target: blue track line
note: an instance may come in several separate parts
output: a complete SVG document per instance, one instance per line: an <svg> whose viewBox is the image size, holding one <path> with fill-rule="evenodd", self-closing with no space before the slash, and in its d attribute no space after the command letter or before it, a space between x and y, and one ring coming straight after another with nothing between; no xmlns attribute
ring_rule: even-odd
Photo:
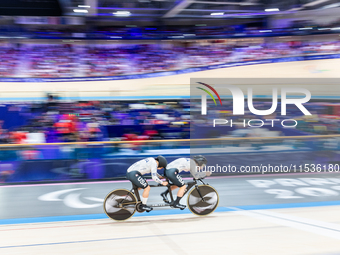
<svg viewBox="0 0 340 255"><path fill-rule="evenodd" d="M0 225L20 224L31 223L35 223L58 222L66 221L87 220L106 219L109 217L105 214L89 214L85 215L80 215L60 216L46 217L30 218L8 219L4 219L0 220ZM155 210L149 213L138 213L136 212L133 217L155 216L168 215L187 214L191 214L190 210L186 209L182 211L180 210L171 209L169 210ZM219 212L232 211L231 209L223 207L218 207L215 211L215 212Z"/></svg>
<svg viewBox="0 0 340 255"><path fill-rule="evenodd" d="M106 214L89 214L85 215L81 215L59 216L48 217L28 218L8 219L4 219L0 220L0 225L22 224L29 223L36 223L57 222L68 221L87 220L106 219L108 218ZM254 205L249 205L233 207L236 209L249 210L279 209L292 208L314 207L325 206L333 206L340 205L340 201L323 201L319 202L294 203L276 204ZM192 214L188 209L182 210L184 211L171 209L169 210L155 210L149 213L143 213L141 214L136 212L133 217L158 216L165 215L169 215ZM233 209L225 207L218 207L214 212L223 212L234 211Z"/></svg>

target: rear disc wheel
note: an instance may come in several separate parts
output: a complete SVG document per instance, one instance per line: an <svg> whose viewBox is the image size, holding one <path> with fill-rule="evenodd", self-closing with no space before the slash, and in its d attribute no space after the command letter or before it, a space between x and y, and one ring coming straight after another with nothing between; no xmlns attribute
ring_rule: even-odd
<svg viewBox="0 0 340 255"><path fill-rule="evenodd" d="M133 216L136 210L137 199L136 198L134 194L128 190L124 189L116 189L109 193L106 197L103 204L106 215L110 218L117 221L123 221L128 219Z"/></svg>

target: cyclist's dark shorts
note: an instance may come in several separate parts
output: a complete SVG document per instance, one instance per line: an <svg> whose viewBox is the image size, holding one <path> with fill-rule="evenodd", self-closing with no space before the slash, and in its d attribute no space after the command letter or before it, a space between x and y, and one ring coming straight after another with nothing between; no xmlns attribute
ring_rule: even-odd
<svg viewBox="0 0 340 255"><path fill-rule="evenodd" d="M179 187L181 187L185 185L185 184L182 178L179 174L179 170L175 168L170 168L172 169L166 169L164 173L167 178L175 185Z"/></svg>
<svg viewBox="0 0 340 255"><path fill-rule="evenodd" d="M130 171L132 172L127 172L126 178L127 177L128 181L129 180L134 184L140 188L145 189L148 185L147 181L146 180L141 174L140 172L136 171Z"/></svg>

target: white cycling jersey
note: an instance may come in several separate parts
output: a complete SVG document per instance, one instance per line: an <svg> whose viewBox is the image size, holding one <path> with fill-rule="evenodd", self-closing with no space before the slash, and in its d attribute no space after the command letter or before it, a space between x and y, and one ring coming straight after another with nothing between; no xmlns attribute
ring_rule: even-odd
<svg viewBox="0 0 340 255"><path fill-rule="evenodd" d="M190 172L192 176L196 179L198 179L206 177L206 173L204 172L198 172L196 168L197 164L196 163L193 159L189 158L180 158L178 159L177 159L168 164L166 168L168 169L175 168L179 170L179 173L183 171L186 172Z"/></svg>
<svg viewBox="0 0 340 255"><path fill-rule="evenodd" d="M137 171L141 173L141 175L143 175L151 173L152 179L156 182L161 184L164 182L158 178L161 177L157 172L157 163L155 159L151 157L150 157L139 161L138 161L132 165L127 169L127 172L136 171Z"/></svg>

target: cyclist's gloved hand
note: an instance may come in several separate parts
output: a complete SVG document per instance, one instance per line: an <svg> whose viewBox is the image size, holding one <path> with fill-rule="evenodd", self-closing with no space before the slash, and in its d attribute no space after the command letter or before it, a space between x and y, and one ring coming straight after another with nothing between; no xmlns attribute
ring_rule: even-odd
<svg viewBox="0 0 340 255"><path fill-rule="evenodd" d="M206 174L207 178L209 176L211 176L212 172L207 171Z"/></svg>
<svg viewBox="0 0 340 255"><path fill-rule="evenodd" d="M167 183L169 182L166 181L162 182L163 187L164 186L167 186L169 184Z"/></svg>

